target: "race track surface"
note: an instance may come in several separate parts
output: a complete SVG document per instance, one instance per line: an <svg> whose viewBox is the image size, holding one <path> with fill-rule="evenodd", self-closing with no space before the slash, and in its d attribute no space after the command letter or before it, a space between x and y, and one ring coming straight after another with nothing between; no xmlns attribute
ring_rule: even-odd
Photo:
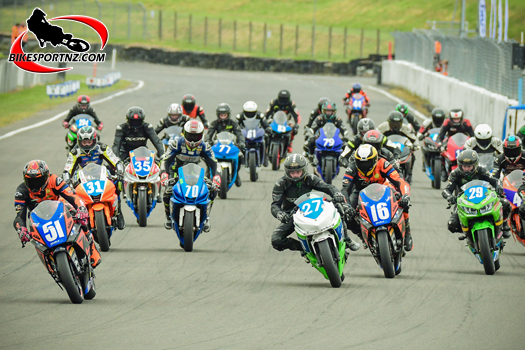
<svg viewBox="0 0 525 350"><path fill-rule="evenodd" d="M53 173L61 174L65 161L64 130L58 121L1 141L0 229L0 349L150 349L381 349L523 349L525 308L521 300L525 291L525 248L510 239L501 258L501 269L493 276L485 276L482 266L460 240L445 229L449 213L439 191L430 188L430 181L421 170L419 151L412 191L411 223L415 247L403 260L403 272L393 280L386 280L367 249L351 253L345 271L346 278L341 288L335 289L296 252L277 252L270 245L270 235L279 222L270 214L271 192L275 181L283 172L264 169L257 183L249 182L248 173L242 172L242 188L232 187L226 200L216 200L211 217L212 231L197 238L194 252L186 253L180 248L175 233L163 228L163 209L159 204L150 217L147 228L138 227L131 210L124 204L127 228L113 234L111 250L102 254L103 263L96 269L97 297L80 305L73 305L45 270L31 244L23 250L12 226L14 216L13 197L24 166L30 159L45 159ZM123 77L144 80L145 88L94 107L105 125L101 140L112 145L115 127L123 121L128 106L139 105L145 109L148 122L156 123L171 102L179 102L184 93L193 93L211 121L215 118L215 105L227 101L237 114L246 100L255 100L263 111L281 88L288 88L304 120L321 96L328 96L341 106L341 97L357 78L207 70L138 63L118 63ZM368 91L372 104L370 115L378 124L397 103L376 92ZM0 134L50 117L67 108L62 106L0 130ZM302 127L293 149L302 153ZM78 67L74 71L89 74L92 68ZM374 79L358 79L364 84L374 84ZM104 75L108 66L100 65L98 73ZM334 184L341 186L342 172Z"/></svg>

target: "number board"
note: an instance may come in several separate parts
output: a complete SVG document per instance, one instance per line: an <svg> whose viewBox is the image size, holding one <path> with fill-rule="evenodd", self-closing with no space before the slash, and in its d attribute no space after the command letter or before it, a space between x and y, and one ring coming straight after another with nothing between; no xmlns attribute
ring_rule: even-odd
<svg viewBox="0 0 525 350"><path fill-rule="evenodd" d="M402 152L405 146L404 144L397 142L391 142L394 143L395 147L399 148Z"/></svg>
<svg viewBox="0 0 525 350"><path fill-rule="evenodd" d="M430 137L433 141L437 142L437 140L438 134L436 133L432 134L431 133Z"/></svg>
<svg viewBox="0 0 525 350"><path fill-rule="evenodd" d="M67 231L64 219L61 215L63 213L64 207L61 202L56 211L51 218L47 219L41 218L33 212L31 214L31 218L33 222L38 223L37 227L40 234L43 239L48 247L52 247L62 243L67 240Z"/></svg>
<svg viewBox="0 0 525 350"><path fill-rule="evenodd" d="M77 127L80 128L84 127L85 126L90 126L92 125L91 120L87 119L78 119L76 122Z"/></svg>
<svg viewBox="0 0 525 350"><path fill-rule="evenodd" d="M354 100L353 103L353 108L356 109L362 109L363 103L362 99L358 99L360 100Z"/></svg>
<svg viewBox="0 0 525 350"><path fill-rule="evenodd" d="M507 201L508 199L514 206L518 207L522 204L522 200L521 198L516 191L511 189L505 188L504 190Z"/></svg>
<svg viewBox="0 0 525 350"><path fill-rule="evenodd" d="M367 212L372 224L377 227L378 226L390 223L391 219L391 204L389 196L391 191L385 191L382 197L378 200L374 201L369 198L363 193L361 193L361 200L367 203L366 208Z"/></svg>
<svg viewBox="0 0 525 350"><path fill-rule="evenodd" d="M455 152L455 158L457 159L462 151L464 150L462 149L456 149Z"/></svg>
<svg viewBox="0 0 525 350"><path fill-rule="evenodd" d="M197 198L200 192L200 187L197 185L189 186L185 184L187 183L183 183L182 187L181 185L184 194L186 198Z"/></svg>
<svg viewBox="0 0 525 350"><path fill-rule="evenodd" d="M145 176L149 175L152 168L153 160L154 159L150 157L146 158L137 158L133 157L132 160L133 165L135 172L138 176Z"/></svg>
<svg viewBox="0 0 525 350"><path fill-rule="evenodd" d="M304 216L311 219L316 219L319 217L323 210L323 200L320 198L312 198L314 199L309 199L299 205L299 209L303 212Z"/></svg>
<svg viewBox="0 0 525 350"><path fill-rule="evenodd" d="M467 195L467 200L472 203L478 204L485 199L488 191L485 187L479 186L469 187L465 192L466 197Z"/></svg>
<svg viewBox="0 0 525 350"><path fill-rule="evenodd" d="M96 196L101 195L104 191L105 185L105 181L99 180L93 180L83 184L84 189L88 195L92 196Z"/></svg>

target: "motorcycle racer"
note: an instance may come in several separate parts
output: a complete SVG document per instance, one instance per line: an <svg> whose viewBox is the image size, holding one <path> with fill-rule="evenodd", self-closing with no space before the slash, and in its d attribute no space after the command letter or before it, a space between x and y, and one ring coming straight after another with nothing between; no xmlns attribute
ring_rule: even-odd
<svg viewBox="0 0 525 350"><path fill-rule="evenodd" d="M161 118L155 128L155 132L158 134L163 130L172 126L183 126L191 118L183 113L182 105L174 103L168 107L167 111L167 115L163 118Z"/></svg>
<svg viewBox="0 0 525 350"><path fill-rule="evenodd" d="M103 128L103 124L98 117L96 113L90 104L90 100L89 96L85 95L80 95L77 99L77 104L73 106L70 110L68 114L62 123L65 129L69 128L69 123L71 119L77 115L82 114L87 114L91 116L94 120L97 125L97 128L100 132Z"/></svg>
<svg viewBox="0 0 525 350"><path fill-rule="evenodd" d="M195 119L198 117L203 124L206 130L209 126L209 125L202 107L198 105L196 105L196 101L194 96L190 94L184 95L182 100L183 114L188 115L191 119Z"/></svg>

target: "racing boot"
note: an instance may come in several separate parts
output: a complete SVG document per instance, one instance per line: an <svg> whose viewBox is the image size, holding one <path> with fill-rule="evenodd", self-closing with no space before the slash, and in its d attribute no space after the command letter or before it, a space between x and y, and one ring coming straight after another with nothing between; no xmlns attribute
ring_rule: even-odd
<svg viewBox="0 0 525 350"><path fill-rule="evenodd" d="M346 222L345 224L343 220L343 234L344 240L346 243L346 247L350 249L352 251L356 251L360 249L360 245L359 243L352 240L348 235L347 231Z"/></svg>
<svg viewBox="0 0 525 350"><path fill-rule="evenodd" d="M204 223L203 230L205 232L209 232L211 230L211 226L209 222L209 217L207 218L206 219Z"/></svg>
<svg viewBox="0 0 525 350"><path fill-rule="evenodd" d="M242 181L240 175L240 168L239 166L239 170L236 177L235 184L237 187L241 187L242 183Z"/></svg>
<svg viewBox="0 0 525 350"><path fill-rule="evenodd" d="M502 227L503 237L503 238L508 239L511 237L511 232L510 227L507 220L504 220Z"/></svg>
<svg viewBox="0 0 525 350"><path fill-rule="evenodd" d="M99 252L94 242L92 234L88 231L85 232L87 232L86 236L90 244L90 261L92 268L96 268L101 262L101 257Z"/></svg>
<svg viewBox="0 0 525 350"><path fill-rule="evenodd" d="M170 230L172 229L172 222L171 217L169 211L166 211L165 214L166 218L165 219L165 224L164 222L165 229Z"/></svg>
<svg viewBox="0 0 525 350"><path fill-rule="evenodd" d="M125 227L126 226L124 216L121 207L121 201L119 197L118 201L117 216L117 227L119 230L123 230Z"/></svg>
<svg viewBox="0 0 525 350"><path fill-rule="evenodd" d="M405 241L404 243L405 247L405 251L408 252L412 250L413 248L413 241L411 235L410 227L410 223L407 223L405 234Z"/></svg>

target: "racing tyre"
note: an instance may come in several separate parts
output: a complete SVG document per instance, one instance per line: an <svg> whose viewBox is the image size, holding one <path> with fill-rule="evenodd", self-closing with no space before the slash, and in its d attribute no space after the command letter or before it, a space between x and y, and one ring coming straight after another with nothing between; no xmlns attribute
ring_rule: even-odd
<svg viewBox="0 0 525 350"><path fill-rule="evenodd" d="M225 199L227 198L228 184L229 173L229 169L225 168L227 169L222 169L221 176L221 183L219 191L219 196L221 199Z"/></svg>
<svg viewBox="0 0 525 350"><path fill-rule="evenodd" d="M64 251L60 251L55 256L55 260L57 265L58 273L60 279L72 303L79 304L83 302L84 298L83 288L81 282L78 277L74 275L67 253Z"/></svg>
<svg viewBox="0 0 525 350"><path fill-rule="evenodd" d="M353 115L351 121L352 119L352 130L354 135L357 135L358 131L357 130L357 126L359 121L359 117L356 113L356 115Z"/></svg>
<svg viewBox="0 0 525 350"><path fill-rule="evenodd" d="M377 231L377 237L381 261L381 265L383 269L386 278L391 278L395 277L395 273L394 260L392 254L387 231Z"/></svg>
<svg viewBox="0 0 525 350"><path fill-rule="evenodd" d="M331 286L335 288L339 288L342 283L340 275L338 270L338 266L335 261L333 257L332 252L329 245L328 240L325 240L318 243L319 254L320 254L323 264L323 266L330 282Z"/></svg>
<svg viewBox="0 0 525 350"><path fill-rule="evenodd" d="M258 180L257 168L256 163L256 154L254 153L248 153L248 161L250 173L250 179L253 183L254 182Z"/></svg>
<svg viewBox="0 0 525 350"><path fill-rule="evenodd" d="M184 215L184 225L183 229L184 245L184 249L186 252L190 252L193 250L194 230L195 212L191 211L186 211Z"/></svg>
<svg viewBox="0 0 525 350"><path fill-rule="evenodd" d="M433 162L433 167L434 185L433 187L437 189L440 189L441 185L441 172L442 168L440 159L434 159Z"/></svg>
<svg viewBox="0 0 525 350"><path fill-rule="evenodd" d="M85 294L84 298L85 300L89 300L93 299L96 295L95 279L93 274L93 276L92 283L88 292L86 293ZM93 273L91 269L90 270L90 271L85 273L83 276L84 280L84 285L83 283L84 291L87 286L89 282L91 274Z"/></svg>
<svg viewBox="0 0 525 350"><path fill-rule="evenodd" d="M98 242L102 251L106 252L109 251L109 239L107 230L106 221L105 215L103 211L95 211L94 213L95 219L95 223L97 236L98 238Z"/></svg>
<svg viewBox="0 0 525 350"><path fill-rule="evenodd" d="M280 146L278 145L274 145L272 149L272 170L279 170L280 166Z"/></svg>
<svg viewBox="0 0 525 350"><path fill-rule="evenodd" d="M483 264L486 275L492 275L496 272L493 256L492 250L489 244L489 229L480 229L477 233L480 254Z"/></svg>
<svg viewBox="0 0 525 350"><path fill-rule="evenodd" d="M147 197L147 193L146 189L139 188L138 198L137 200L138 218L138 222L140 227L146 227L147 225L147 208L148 204Z"/></svg>
<svg viewBox="0 0 525 350"><path fill-rule="evenodd" d="M332 184L333 174L333 159L327 159L325 162L325 169L324 173L325 181L327 184Z"/></svg>

